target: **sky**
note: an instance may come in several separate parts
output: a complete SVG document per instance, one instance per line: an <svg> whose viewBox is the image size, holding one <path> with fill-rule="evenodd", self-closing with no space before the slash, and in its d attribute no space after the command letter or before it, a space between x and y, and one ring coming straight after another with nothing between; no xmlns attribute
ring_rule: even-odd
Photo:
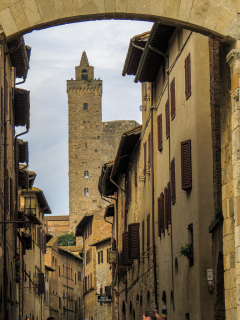
<svg viewBox="0 0 240 320"><path fill-rule="evenodd" d="M68 106L66 88L66 81L75 77L75 66L79 65L82 53L85 49L88 57L89 64L94 67L94 76L103 80L102 112L104 121L118 120L122 119L135 120L141 124L141 113L139 109L141 102L140 84L135 84L133 76L122 76L122 71L127 52L130 39L134 36L150 30L152 26L151 22L106 20L77 23L54 27L32 32L24 36L25 44L31 47L30 67L26 82L18 87L30 90L30 132L21 138L29 143L29 169L35 171L37 175L34 186L40 188L44 193L53 215L69 215L68 184Z"/></svg>

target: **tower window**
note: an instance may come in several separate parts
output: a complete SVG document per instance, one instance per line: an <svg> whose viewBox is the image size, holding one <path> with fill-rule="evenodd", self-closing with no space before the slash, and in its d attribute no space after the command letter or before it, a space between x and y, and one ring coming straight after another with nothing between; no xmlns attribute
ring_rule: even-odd
<svg viewBox="0 0 240 320"><path fill-rule="evenodd" d="M84 110L88 110L88 103L84 103L83 108Z"/></svg>
<svg viewBox="0 0 240 320"><path fill-rule="evenodd" d="M84 178L89 178L89 172L88 171L84 171Z"/></svg>
<svg viewBox="0 0 240 320"><path fill-rule="evenodd" d="M84 188L84 196L89 196L89 192L88 188Z"/></svg>
<svg viewBox="0 0 240 320"><path fill-rule="evenodd" d="M83 69L82 72L82 79L84 80L88 80L88 71L85 69Z"/></svg>

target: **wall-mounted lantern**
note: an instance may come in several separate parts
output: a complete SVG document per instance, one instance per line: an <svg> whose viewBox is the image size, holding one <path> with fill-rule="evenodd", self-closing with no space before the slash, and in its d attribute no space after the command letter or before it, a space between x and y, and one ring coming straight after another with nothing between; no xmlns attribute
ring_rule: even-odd
<svg viewBox="0 0 240 320"><path fill-rule="evenodd" d="M108 260L110 264L116 264L117 262L117 252L115 251L108 251Z"/></svg>
<svg viewBox="0 0 240 320"><path fill-rule="evenodd" d="M35 215L36 217L36 196L30 195L26 195L25 198L25 214L30 215Z"/></svg>

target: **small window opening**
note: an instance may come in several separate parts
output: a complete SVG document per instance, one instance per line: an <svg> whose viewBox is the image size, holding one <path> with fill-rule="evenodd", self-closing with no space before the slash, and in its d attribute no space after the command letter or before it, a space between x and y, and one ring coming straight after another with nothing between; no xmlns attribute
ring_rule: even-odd
<svg viewBox="0 0 240 320"><path fill-rule="evenodd" d="M85 69L83 69L82 72L82 79L84 80L88 80L88 71Z"/></svg>
<svg viewBox="0 0 240 320"><path fill-rule="evenodd" d="M86 110L88 110L88 103L84 103L83 105L83 109Z"/></svg>
<svg viewBox="0 0 240 320"><path fill-rule="evenodd" d="M84 196L89 196L89 192L88 188L84 188Z"/></svg>
<svg viewBox="0 0 240 320"><path fill-rule="evenodd" d="M84 171L84 178L89 178L89 172L88 171Z"/></svg>

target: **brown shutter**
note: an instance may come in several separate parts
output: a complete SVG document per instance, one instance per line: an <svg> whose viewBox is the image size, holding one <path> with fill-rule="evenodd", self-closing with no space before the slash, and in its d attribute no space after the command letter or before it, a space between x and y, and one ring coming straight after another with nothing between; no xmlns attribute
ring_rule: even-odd
<svg viewBox="0 0 240 320"><path fill-rule="evenodd" d="M44 277L44 273L38 273L38 294L44 294L45 292L45 284Z"/></svg>
<svg viewBox="0 0 240 320"><path fill-rule="evenodd" d="M167 188L164 188L164 214L165 212L164 217L164 226L166 230L168 227L168 192Z"/></svg>
<svg viewBox="0 0 240 320"><path fill-rule="evenodd" d="M145 234L144 223L144 219L142 222L142 252L144 255L144 250L145 238Z"/></svg>
<svg viewBox="0 0 240 320"><path fill-rule="evenodd" d="M150 214L148 214L147 217L147 250L151 249L150 248Z"/></svg>
<svg viewBox="0 0 240 320"><path fill-rule="evenodd" d="M100 252L98 252L98 264L100 264Z"/></svg>
<svg viewBox="0 0 240 320"><path fill-rule="evenodd" d="M146 141L144 144L144 176L146 173Z"/></svg>
<svg viewBox="0 0 240 320"><path fill-rule="evenodd" d="M166 138L169 138L169 100L168 99L165 106L165 110L166 124Z"/></svg>
<svg viewBox="0 0 240 320"><path fill-rule="evenodd" d="M28 142L23 141L19 140L18 141L17 145L18 151L18 161L21 163L28 163Z"/></svg>
<svg viewBox="0 0 240 320"><path fill-rule="evenodd" d="M25 126L25 124L28 129L29 127L29 105L30 107L29 98L29 91L23 89L15 88L14 93L14 100L15 122L15 126Z"/></svg>
<svg viewBox="0 0 240 320"><path fill-rule="evenodd" d="M171 119L173 120L176 114L175 96L175 79L174 77L171 83L170 88L171 104Z"/></svg>
<svg viewBox="0 0 240 320"><path fill-rule="evenodd" d="M187 100L191 95L191 67L190 52L185 60L185 94Z"/></svg>
<svg viewBox="0 0 240 320"><path fill-rule="evenodd" d="M163 146L162 131L162 114L158 115L157 119L158 135L158 150L161 151L162 151Z"/></svg>
<svg viewBox="0 0 240 320"><path fill-rule="evenodd" d="M186 140L188 141L181 142L181 157L182 175L182 189L185 190L186 190L192 187L192 174L191 155L191 140Z"/></svg>
<svg viewBox="0 0 240 320"><path fill-rule="evenodd" d="M133 261L132 260L131 258L130 260L129 253L129 234L126 230L125 233L124 231L122 235L123 239L122 237L123 243L123 262L125 266L131 266Z"/></svg>
<svg viewBox="0 0 240 320"><path fill-rule="evenodd" d="M103 251L101 251L101 263L103 263Z"/></svg>
<svg viewBox="0 0 240 320"><path fill-rule="evenodd" d="M149 133L148 138L148 164L150 167L151 163L151 133Z"/></svg>
<svg viewBox="0 0 240 320"><path fill-rule="evenodd" d="M158 198L158 235L160 238L161 234L161 200L159 196Z"/></svg>
<svg viewBox="0 0 240 320"><path fill-rule="evenodd" d="M171 188L170 183L169 181L167 186L168 192L168 224L171 224Z"/></svg>
<svg viewBox="0 0 240 320"><path fill-rule="evenodd" d="M112 297L111 296L111 286L105 286L105 290L106 296Z"/></svg>
<svg viewBox="0 0 240 320"><path fill-rule="evenodd" d="M163 191L160 195L160 231L163 232L164 232L164 196Z"/></svg>
<svg viewBox="0 0 240 320"><path fill-rule="evenodd" d="M175 158L173 158L171 162L171 196L172 204L175 204L176 200L176 191L175 176Z"/></svg>
<svg viewBox="0 0 240 320"><path fill-rule="evenodd" d="M139 234L139 230L140 224L138 223L133 223L128 226L129 234L129 246L130 250L129 251L129 255L131 259L138 259L140 255L140 251Z"/></svg>

